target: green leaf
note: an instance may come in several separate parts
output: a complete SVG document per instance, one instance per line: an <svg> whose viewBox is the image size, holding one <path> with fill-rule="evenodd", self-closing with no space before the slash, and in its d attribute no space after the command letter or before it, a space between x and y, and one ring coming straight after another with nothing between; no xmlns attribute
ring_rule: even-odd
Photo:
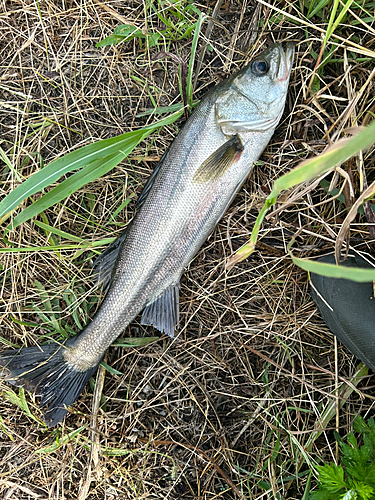
<svg viewBox="0 0 375 500"><path fill-rule="evenodd" d="M319 489L310 493L309 500L339 500L343 499L341 494L332 495L332 493L324 489Z"/></svg>
<svg viewBox="0 0 375 500"><path fill-rule="evenodd" d="M63 436L60 440L56 439L56 441L51 445L47 447L42 448L38 450L35 450L35 453L40 454L46 454L51 453L55 451L65 445L69 443L74 437L80 433L87 427L83 426L82 426L67 435Z"/></svg>
<svg viewBox="0 0 375 500"><path fill-rule="evenodd" d="M162 36L160 33L154 33L152 34L147 36L148 44L149 48L151 48L157 46L159 41Z"/></svg>
<svg viewBox="0 0 375 500"><path fill-rule="evenodd" d="M122 42L129 41L135 38L146 38L142 31L138 28L132 25L128 24L123 24L116 27L113 34L98 42L95 46L98 48L111 45L115 45Z"/></svg>
<svg viewBox="0 0 375 500"><path fill-rule="evenodd" d="M315 466L319 474L319 480L324 487L324 488L333 493L335 493L348 486L344 478L344 471L342 467L334 464L329 465L325 464L322 466Z"/></svg>
<svg viewBox="0 0 375 500"><path fill-rule="evenodd" d="M335 437L339 444L343 455L341 460L343 465L329 465L317 466L316 469L319 475L318 479L319 485L318 489L310 494L310 500L340 500L345 499L374 500L375 496L375 458L374 456L375 444L373 439L375 434L375 423L372 417L366 424L363 418L359 416L354 423L355 429L361 432L363 439L364 445L359 448L357 437L352 433L348 434L345 443L337 432L334 433Z"/></svg>
<svg viewBox="0 0 375 500"><path fill-rule="evenodd" d="M375 280L375 269L353 268L340 265L329 264L306 259L298 258L290 254L293 262L295 264L305 271L312 272L324 276L335 278L342 278L363 283Z"/></svg>
<svg viewBox="0 0 375 500"><path fill-rule="evenodd" d="M353 485L352 490L354 490L357 495L355 498L359 498L363 500L374 500L374 489L370 486L362 481L353 481Z"/></svg>
<svg viewBox="0 0 375 500"><path fill-rule="evenodd" d="M364 419L359 414L354 421L353 426L354 430L359 433L367 433L370 429L369 425L367 425ZM373 421L373 418L369 419Z"/></svg>
<svg viewBox="0 0 375 500"><path fill-rule="evenodd" d="M345 495L341 497L341 500L357 500L358 498L358 496L355 490L349 490Z"/></svg>
<svg viewBox="0 0 375 500"><path fill-rule="evenodd" d="M158 32L145 34L138 28L132 25L128 24L122 24L115 28L113 34L107 37L96 44L97 49L98 48L111 45L114 45L132 40L135 38L142 39L147 39L149 48L151 48L157 45L159 41L162 36L162 34Z"/></svg>
<svg viewBox="0 0 375 500"><path fill-rule="evenodd" d="M51 191L18 214L7 228L9 230L28 220L75 191L87 183L93 181L113 168L129 154L136 146L156 129L174 122L183 114L181 110L149 126L108 139L101 140L83 147L55 160L41 170L37 172L6 196L0 203L0 219L13 210L28 197L54 183L63 175L75 170L80 170Z"/></svg>

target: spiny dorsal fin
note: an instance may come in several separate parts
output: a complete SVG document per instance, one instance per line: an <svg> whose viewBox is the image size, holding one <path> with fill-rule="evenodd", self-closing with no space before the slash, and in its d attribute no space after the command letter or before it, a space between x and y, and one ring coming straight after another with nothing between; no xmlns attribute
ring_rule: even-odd
<svg viewBox="0 0 375 500"><path fill-rule="evenodd" d="M200 184L210 181L214 181L221 177L239 158L244 148L238 135L235 135L210 155L200 166L195 173L193 178L193 182Z"/></svg>
<svg viewBox="0 0 375 500"><path fill-rule="evenodd" d="M153 171L147 181L144 187L137 200L136 204L136 208L137 210L142 206L148 195L152 187L161 167L168 152L170 148L170 146L169 146L162 156L158 163L155 167Z"/></svg>
<svg viewBox="0 0 375 500"><path fill-rule="evenodd" d="M170 287L158 298L144 309L141 319L141 324L153 326L160 331L167 333L170 337L174 337L174 330L179 320L179 283Z"/></svg>
<svg viewBox="0 0 375 500"><path fill-rule="evenodd" d="M114 267L118 256L124 242L126 238L127 232L129 225L123 231L94 261L92 266L93 270L92 274L98 285L103 283L105 289L109 285Z"/></svg>

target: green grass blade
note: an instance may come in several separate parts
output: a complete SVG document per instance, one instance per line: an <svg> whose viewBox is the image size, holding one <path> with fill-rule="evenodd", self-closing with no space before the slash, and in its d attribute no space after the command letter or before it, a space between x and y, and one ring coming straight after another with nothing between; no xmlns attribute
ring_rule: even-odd
<svg viewBox="0 0 375 500"><path fill-rule="evenodd" d="M304 182L308 182L321 175L342 164L352 156L369 147L375 143L375 120L367 128L359 128L357 134L348 139L343 139L328 148L323 154L304 161L297 167L275 181L271 194L267 198L264 205L259 214L253 228L249 242L239 249L229 260L227 266L228 269L232 268L235 264L245 259L254 251L260 227L265 216L268 211L276 202L281 191L289 189Z"/></svg>
<svg viewBox="0 0 375 500"><path fill-rule="evenodd" d="M123 135L100 141L85 146L62 157L55 160L41 170L36 173L11 192L0 204L0 218L18 206L26 198L48 186L59 179L63 175L72 171L83 167L95 160L105 157L118 152L130 140L137 138L141 135L139 131L135 131Z"/></svg>
<svg viewBox="0 0 375 500"><path fill-rule="evenodd" d="M202 23L204 22L205 18L202 13L200 13L196 25L195 29L192 43L191 54L189 62L186 90L187 98L189 107L191 108L193 104L193 92L192 77L195 57L198 41Z"/></svg>
<svg viewBox="0 0 375 500"><path fill-rule="evenodd" d="M124 375L123 373L115 369L103 361L99 364L103 367L110 373L116 375Z"/></svg>
<svg viewBox="0 0 375 500"><path fill-rule="evenodd" d="M143 112L137 114L136 117L140 117L154 115L169 113L177 111L182 111L183 109L183 105L182 103L178 103L168 106L151 108ZM194 104L196 105L199 101L196 100Z"/></svg>
<svg viewBox="0 0 375 500"><path fill-rule="evenodd" d="M145 345L159 340L159 337L143 337L141 338L125 338L119 339L112 344L114 346L119 346L127 348L133 348ZM123 375L123 373L115 369L106 363L102 361L100 364L110 373L117 375Z"/></svg>
<svg viewBox="0 0 375 500"><path fill-rule="evenodd" d="M375 281L375 269L355 268L344 266L324 263L295 257L290 253L293 263L306 271L311 272L328 277L337 278L343 278L362 283Z"/></svg>
<svg viewBox="0 0 375 500"><path fill-rule="evenodd" d="M375 120L369 126L359 131L359 133L349 139L344 139L331 146L322 154L311 159L306 160L297 167L275 181L273 189L268 198L271 202L283 190L289 189L303 182L307 182L327 172L337 166L342 164L352 156L369 147L375 143Z"/></svg>
<svg viewBox="0 0 375 500"><path fill-rule="evenodd" d="M112 237L110 238L106 238L96 241L83 241L79 243L73 244L66 244L45 246L27 247L10 247L0 248L0 254L17 253L21 253L49 251L49 252L59 250L85 250L94 248L102 246L106 246L111 243L117 238Z"/></svg>
<svg viewBox="0 0 375 500"><path fill-rule="evenodd" d="M108 157L118 156L118 162L120 161L135 148L138 144L155 130L165 125L171 124L181 116L182 112L181 110L151 125L135 131L125 133L109 139L105 139L83 147L64 156L55 160L21 184L3 199L0 204L0 219L13 210L24 200L35 193L45 188L59 179L63 175L72 171L80 169L100 160L108 161ZM26 221L25 217L21 217L18 220ZM69 194L74 193L73 189Z"/></svg>
<svg viewBox="0 0 375 500"><path fill-rule="evenodd" d="M129 204L131 200L134 196L134 193L124 200L116 210L112 213L111 214L111 219L114 221L116 221L117 216L121 211L124 208Z"/></svg>
<svg viewBox="0 0 375 500"><path fill-rule="evenodd" d="M306 17L309 19L310 19L316 14L320 11L328 4L328 0L320 0L316 6L314 8L313 6L313 2L310 3L309 10ZM310 13L310 9L312 9L311 11Z"/></svg>
<svg viewBox="0 0 375 500"><path fill-rule="evenodd" d="M325 47L330 37L332 32L332 28L336 14L339 4L339 0L334 0L333 5L330 16L327 29L326 32L323 42L323 46Z"/></svg>
<svg viewBox="0 0 375 500"><path fill-rule="evenodd" d="M14 168L10 160L2 148L0 146L0 157L4 162L9 169L13 172L19 182L22 182L21 178L17 171Z"/></svg>
<svg viewBox="0 0 375 500"><path fill-rule="evenodd" d="M54 452L58 449L67 444L77 435L81 433L82 431L86 429L86 426L82 426L68 434L63 436L58 440L57 440L49 446L36 450L35 449L35 453L40 454L48 454Z"/></svg>
<svg viewBox="0 0 375 500"><path fill-rule="evenodd" d="M39 227L47 232L49 232L61 237L61 238L66 239L77 242L81 242L84 241L83 239L61 230L39 221L35 221L35 225Z"/></svg>
<svg viewBox="0 0 375 500"><path fill-rule="evenodd" d="M347 0L346 4L345 5L337 17L337 18L333 24L330 31L328 32L327 33L327 38L332 36L332 35L335 31L344 17L346 13L350 8L353 2L353 0Z"/></svg>
<svg viewBox="0 0 375 500"><path fill-rule="evenodd" d="M7 230L12 230L24 222L34 217L50 207L54 205L70 195L85 185L104 175L122 161L126 155L133 150L136 144L129 145L129 149L126 154L122 152L94 161L71 176L62 182L56 187L20 212L7 227Z"/></svg>
<svg viewBox="0 0 375 500"><path fill-rule="evenodd" d="M142 337L140 338L120 338L111 344L113 346L118 346L128 348L132 348L142 346L156 341L159 340L159 337Z"/></svg>
<svg viewBox="0 0 375 500"><path fill-rule="evenodd" d="M5 390L2 394L8 400L13 404L17 405L27 416L39 423L41 423L41 421L35 416L33 414L30 410L26 400L24 390L23 388L19 388L19 396L18 396L12 391Z"/></svg>

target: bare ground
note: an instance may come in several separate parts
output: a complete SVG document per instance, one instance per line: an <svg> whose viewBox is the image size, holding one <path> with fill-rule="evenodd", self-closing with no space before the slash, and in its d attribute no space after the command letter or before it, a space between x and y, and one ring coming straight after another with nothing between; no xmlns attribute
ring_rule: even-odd
<svg viewBox="0 0 375 500"><path fill-rule="evenodd" d="M359 361L335 340L322 321L309 294L308 275L292 264L286 248L294 235L293 250L297 256L312 257L334 247L334 238L346 214L345 205L317 185L291 204L269 216L262 228L257 253L227 272L225 260L248 239L253 223L274 180L310 155L319 153L348 126L367 122L374 107L373 60L349 44L348 38L367 51L375 51L372 20L366 25L340 26L341 39L330 45L332 60L319 71L320 91L312 78L316 54L320 52L322 19L315 17L307 21L298 9L282 1L274 5L309 24L301 29L286 15L259 4L263 28L253 33L255 3L228 1L220 9L201 65L195 97L199 98L209 87L240 67L247 58L275 40L299 40L285 114L271 142L241 192L184 275L180 295L180 327L174 340L163 337L149 345L131 349L112 347L106 362L121 374L99 372L95 397L103 404L96 417L92 417L93 385L88 385L62 425L49 431L43 426L36 401L26 393L26 404L17 390L3 384L0 406L0 494L2 499L160 499L302 498L311 464L333 461L337 451L332 431L336 428L345 436L357 414L371 415L374 401L373 378L367 377L348 395ZM113 136L142 126L155 118L136 116L153 107L151 96L160 107L180 102L177 64L171 60L151 61L162 48L189 61L192 37L149 49L135 40L118 46L98 49L94 46L119 24L131 22L145 31L165 29L156 14L139 2L0 1L0 145L11 162L11 169L2 163L1 197L53 159L91 141ZM89 276L93 251L71 250L18 251L1 254L0 336L3 347L33 345L51 337L60 338L56 328L72 334L95 312L100 296ZM37 221L90 241L113 236L132 218L135 200L152 169L182 125L183 119L145 140L128 159L104 177L88 185L31 221L2 237L0 247L44 247L68 241L45 230ZM351 244L358 249L374 251L367 219L360 215L352 226ZM123 337L151 337L159 333L134 321L125 331ZM359 196L358 157L344 165ZM375 178L374 159L369 153L364 157L368 183ZM135 195L114 221L111 214L131 195ZM334 412L320 435L322 417L331 406ZM203 12L211 15L215 4L194 4ZM204 48L206 24L197 49ZM345 178L338 176L336 188L340 190ZM156 5L157 9L168 9L169 2ZM286 202L294 193L286 193L281 201Z"/></svg>

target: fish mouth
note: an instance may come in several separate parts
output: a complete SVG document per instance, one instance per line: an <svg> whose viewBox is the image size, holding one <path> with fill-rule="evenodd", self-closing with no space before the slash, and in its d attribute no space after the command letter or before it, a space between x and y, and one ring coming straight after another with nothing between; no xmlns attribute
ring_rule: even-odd
<svg viewBox="0 0 375 500"><path fill-rule="evenodd" d="M288 81L291 71L293 63L295 51L295 43L291 42L287 42L285 52L280 44L279 54L278 67L276 75L276 80L280 82L284 82Z"/></svg>

